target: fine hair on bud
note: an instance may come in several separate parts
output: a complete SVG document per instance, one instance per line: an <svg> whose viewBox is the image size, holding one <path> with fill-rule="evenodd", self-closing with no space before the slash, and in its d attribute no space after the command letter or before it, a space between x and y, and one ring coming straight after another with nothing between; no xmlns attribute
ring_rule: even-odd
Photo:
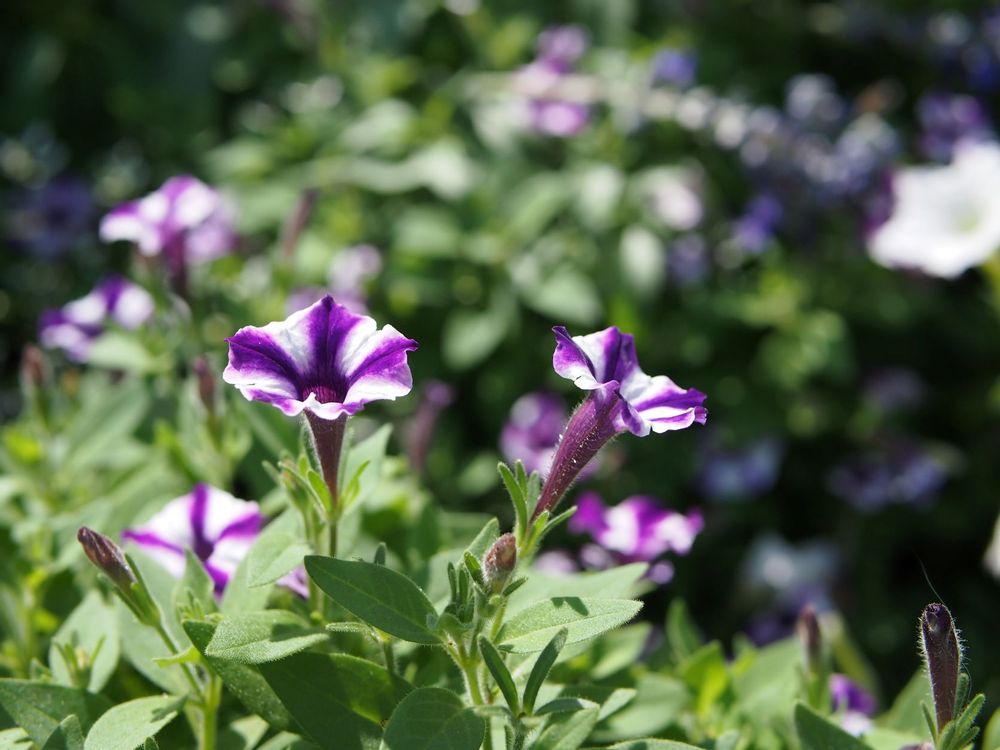
<svg viewBox="0 0 1000 750"><path fill-rule="evenodd" d="M919 621L919 631L920 645L931 689L937 724L939 733L954 716L962 654L960 641L951 614L945 605L938 603L931 603L925 607Z"/></svg>
<svg viewBox="0 0 1000 750"><path fill-rule="evenodd" d="M89 560L110 578L113 583L123 591L127 591L136 579L121 549L109 538L85 526L78 530L77 538Z"/></svg>
<svg viewBox="0 0 1000 750"><path fill-rule="evenodd" d="M493 593L499 593L505 586L516 566L517 560L517 546L516 539L512 533L505 533L497 539L484 556L483 565L483 576L486 587Z"/></svg>

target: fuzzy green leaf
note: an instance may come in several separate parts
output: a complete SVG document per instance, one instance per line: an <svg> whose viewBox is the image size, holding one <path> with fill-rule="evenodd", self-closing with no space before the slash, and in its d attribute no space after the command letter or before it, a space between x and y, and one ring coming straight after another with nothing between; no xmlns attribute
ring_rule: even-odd
<svg viewBox="0 0 1000 750"><path fill-rule="evenodd" d="M85 750L133 750L143 744L147 737L154 736L177 716L185 700L169 694L136 699L115 706L102 715L94 725L86 737Z"/></svg>
<svg viewBox="0 0 1000 750"><path fill-rule="evenodd" d="M795 708L794 715L796 729L804 750L868 750L865 744L804 704L798 703Z"/></svg>
<svg viewBox="0 0 1000 750"><path fill-rule="evenodd" d="M320 588L337 603L361 619L402 640L425 644L439 644L441 639L427 626L428 618L437 618L435 609L422 590L408 578L384 566L362 561L350 561L318 556L309 556L305 558L306 570Z"/></svg>
<svg viewBox="0 0 1000 750"><path fill-rule="evenodd" d="M486 726L484 719L465 706L462 701L454 692L440 688L428 687L415 690L401 701L387 725L381 748L385 750L478 750L485 736Z"/></svg>
<svg viewBox="0 0 1000 750"><path fill-rule="evenodd" d="M96 719L108 709L111 704L104 698L81 689L52 684L16 679L0 679L0 704L18 726L24 729L34 742L42 747L64 719L74 713L85 731L89 729Z"/></svg>
<svg viewBox="0 0 1000 750"><path fill-rule="evenodd" d="M276 532L265 537L252 547L247 559L247 586L254 587L265 585L276 581L302 564L304 557L312 552L311 547L293 534L288 532Z"/></svg>
<svg viewBox="0 0 1000 750"><path fill-rule="evenodd" d="M576 750L587 740L598 720L599 708L595 705L581 701L581 705L586 706L580 710L553 713L551 717L541 733L531 746L533 750Z"/></svg>
<svg viewBox="0 0 1000 750"><path fill-rule="evenodd" d="M567 644L585 641L626 622L636 615L643 605L639 601L616 599L597 599L573 597L556 597L528 607L508 620L501 629L497 639L499 644L517 653L527 653L543 650L553 637L564 627L567 631Z"/></svg>
<svg viewBox="0 0 1000 750"><path fill-rule="evenodd" d="M312 627L296 614L285 610L266 610L261 612L253 612L225 617L219 624L205 650L207 656L230 660L246 664L258 664L278 660L329 640L329 636L324 629Z"/></svg>

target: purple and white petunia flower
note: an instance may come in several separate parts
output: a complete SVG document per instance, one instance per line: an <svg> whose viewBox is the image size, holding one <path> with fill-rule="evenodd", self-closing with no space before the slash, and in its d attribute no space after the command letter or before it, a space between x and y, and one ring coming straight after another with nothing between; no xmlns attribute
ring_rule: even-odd
<svg viewBox="0 0 1000 750"><path fill-rule="evenodd" d="M204 484L197 484L189 494L173 500L142 526L124 531L122 539L134 543L175 577L183 576L185 566L185 550L190 549L201 561L214 582L216 594L221 594L260 531L262 519L257 503L238 499L227 492Z"/></svg>
<svg viewBox="0 0 1000 750"><path fill-rule="evenodd" d="M854 736L859 736L871 728L873 724L872 717L878 708L874 697L866 690L858 684L843 674L835 673L830 675L829 682L833 712L837 714L842 728Z"/></svg>
<svg viewBox="0 0 1000 750"><path fill-rule="evenodd" d="M306 412L325 421L355 414L371 401L396 399L409 393L412 387L412 378L406 355L417 348L417 342L404 336L389 324L379 330L373 318L353 313L327 296L309 307L294 313L284 321L270 323L262 327L245 326L229 338L229 361L222 378L237 388L247 399L272 404L291 417Z"/></svg>
<svg viewBox="0 0 1000 750"><path fill-rule="evenodd" d="M669 552L685 556L704 527L703 516L697 510L686 515L664 508L653 498L645 496L632 496L615 506L608 507L596 493L586 493L578 499L576 512L569 522L569 530L575 533L590 535L598 545L611 554L616 564L639 562L655 563L661 556Z"/></svg>
<svg viewBox="0 0 1000 750"><path fill-rule="evenodd" d="M201 262L215 259L231 252L236 244L232 206L219 192L192 176L183 175L168 179L159 189L140 199L120 205L106 215L100 225L100 236L106 243L121 240L134 242L142 254L149 256L165 255L171 262Z"/></svg>
<svg viewBox="0 0 1000 750"><path fill-rule="evenodd" d="M43 347L64 350L69 358L77 362L86 362L92 342L113 325L135 331L152 316L154 309L153 299L145 290L122 277L116 275L104 279L87 295L60 308L44 311L39 322L39 342Z"/></svg>
<svg viewBox="0 0 1000 750"><path fill-rule="evenodd" d="M708 412L703 405L706 395L695 389L683 389L666 376L648 376L639 366L632 335L622 333L616 326L585 336L571 337L565 327L558 326L553 329L557 341L552 365L557 373L588 393L567 424L537 505L535 515L553 507L565 493L574 480L605 443L617 435L627 431L639 436L687 428L695 423L705 424Z"/></svg>
<svg viewBox="0 0 1000 750"><path fill-rule="evenodd" d="M560 137L568 137L579 133L589 121L589 107L584 103L566 100L553 95L548 91L571 73L576 63L587 49L586 35L582 28L575 26L560 26L548 29L539 36L537 44L537 59L517 72L516 85L529 95L526 106L528 127L538 133Z"/></svg>
<svg viewBox="0 0 1000 750"><path fill-rule="evenodd" d="M528 473L537 471L544 476L548 472L563 428L568 417L568 411L564 400L556 394L548 391L539 391L523 395L512 406L509 418L501 433L500 446L504 458L510 463L520 460Z"/></svg>

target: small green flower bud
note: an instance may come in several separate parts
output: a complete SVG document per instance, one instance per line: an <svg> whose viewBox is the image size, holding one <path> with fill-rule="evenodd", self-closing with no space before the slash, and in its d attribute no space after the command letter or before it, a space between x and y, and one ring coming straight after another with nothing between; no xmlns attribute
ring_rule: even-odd
<svg viewBox="0 0 1000 750"><path fill-rule="evenodd" d="M482 567L484 582L488 591L493 594L498 594L503 590L516 566L517 558L517 546L515 537L511 532L501 536L490 548L484 557Z"/></svg>
<svg viewBox="0 0 1000 750"><path fill-rule="evenodd" d="M942 730L953 717L955 708L961 657L961 649L952 617L946 606L937 602L926 606L921 616L919 624L921 646L930 683L935 710L938 732Z"/></svg>
<svg viewBox="0 0 1000 750"><path fill-rule="evenodd" d="M78 531L78 539L88 559L98 568L126 595L131 595L131 586L137 580L119 547L107 537L86 527L81 527Z"/></svg>

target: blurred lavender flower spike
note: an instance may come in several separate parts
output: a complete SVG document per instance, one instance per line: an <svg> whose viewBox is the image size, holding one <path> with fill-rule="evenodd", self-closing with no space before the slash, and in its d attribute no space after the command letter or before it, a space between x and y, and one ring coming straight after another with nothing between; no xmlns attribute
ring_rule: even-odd
<svg viewBox="0 0 1000 750"><path fill-rule="evenodd" d="M37 188L23 191L15 195L6 220L8 239L13 246L39 258L54 259L64 254L76 245L89 230L95 210L95 204L89 187L81 178L62 175Z"/></svg>
<svg viewBox="0 0 1000 750"><path fill-rule="evenodd" d="M378 275L382 268L382 258L378 249L371 245L357 245L340 251L333 257L328 270L328 285L332 294L345 307L352 312L360 314L367 314L367 284Z"/></svg>
<svg viewBox="0 0 1000 750"><path fill-rule="evenodd" d="M197 484L189 494L171 501L144 525L124 532L123 539L134 543L175 577L183 575L185 564L185 549L190 549L201 561L214 582L216 594L221 594L260 531L262 520L257 503L241 500L224 491L205 484Z"/></svg>
<svg viewBox="0 0 1000 750"><path fill-rule="evenodd" d="M612 507L607 507L596 493L586 493L577 501L577 510L569 523L569 530L578 534L588 534L603 548L611 553L618 563L651 562L669 552L686 556L704 525L702 515L696 511L686 515L662 507L655 499L645 496L633 496Z"/></svg>
<svg viewBox="0 0 1000 750"><path fill-rule="evenodd" d="M417 349L417 342L407 338L390 325L378 329L374 319L353 313L326 296L321 300L281 321L258 327L249 326L242 328L229 338L229 362L223 374L224 381L235 386L247 399L272 404L291 417L304 412L322 420L333 420L359 412L367 403L377 400L393 400L410 392L412 379L406 353Z"/></svg>
<svg viewBox="0 0 1000 750"><path fill-rule="evenodd" d="M557 340L552 363L556 372L587 392L587 396L571 417L558 446L534 516L555 506L581 471L607 442L620 433L627 431L639 436L687 428L695 423L705 424L708 412L703 405L706 395L697 390L681 388L666 376L651 377L641 370L636 355L633 336L613 327L589 335L571 337L565 327L558 326L553 329Z"/></svg>
<svg viewBox="0 0 1000 750"><path fill-rule="evenodd" d="M723 449L710 441L703 450L696 479L696 483L702 494L711 500L724 501L757 497L771 490L777 478L784 451L781 441L775 438L762 438L739 448Z"/></svg>
<svg viewBox="0 0 1000 750"><path fill-rule="evenodd" d="M537 471L545 477L549 469L563 427L568 417L566 405L562 398L548 391L527 393L515 402L500 437L500 449L509 464L521 459L527 473Z"/></svg>
<svg viewBox="0 0 1000 750"><path fill-rule="evenodd" d="M866 690L843 674L835 673L830 675L830 690L833 712L838 715L841 727L846 731L855 736L859 736L871 728L873 724L872 717L878 708L873 696Z"/></svg>
<svg viewBox="0 0 1000 750"><path fill-rule="evenodd" d="M688 88L694 83L697 67L697 58L694 51L670 48L665 48L656 54L652 62L652 74L654 83L664 83L676 86L680 88Z"/></svg>
<svg viewBox="0 0 1000 750"><path fill-rule="evenodd" d="M937 91L924 94L917 103L917 117L920 127L918 142L919 149L926 158L945 163L951 161L957 145L964 141L982 142L996 139L989 116L980 102L972 96Z"/></svg>
<svg viewBox="0 0 1000 750"><path fill-rule="evenodd" d="M235 248L236 236L233 226L233 209L221 193L191 176L183 175L168 179L158 190L140 199L120 205L106 215L100 225L100 236L106 243L121 240L134 242L142 254L148 256L164 255L171 264L209 261L227 254Z"/></svg>
<svg viewBox="0 0 1000 750"><path fill-rule="evenodd" d="M112 276L103 280L87 295L60 308L43 312L39 322L39 342L44 347L64 350L69 358L77 362L86 362L93 341L112 325L135 331L152 316L154 308L153 299L145 290L120 276Z"/></svg>
<svg viewBox="0 0 1000 750"><path fill-rule="evenodd" d="M963 143L957 149L950 165L901 168L894 178L893 185L896 201L889 219L871 234L868 241L869 253L876 262L887 267L917 270L933 276L953 278L990 258L1000 246L1000 146L994 143L973 144Z"/></svg>

